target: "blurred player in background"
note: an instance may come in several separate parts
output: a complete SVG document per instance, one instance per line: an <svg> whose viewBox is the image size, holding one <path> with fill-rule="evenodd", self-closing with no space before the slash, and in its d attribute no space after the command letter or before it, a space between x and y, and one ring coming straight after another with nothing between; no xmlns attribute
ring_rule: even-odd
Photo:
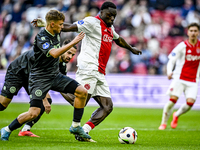
<svg viewBox="0 0 200 150"><path fill-rule="evenodd" d="M177 110L178 111L173 113L173 119L171 123L171 128L175 128L177 127L178 119L181 115L185 113L191 109L195 102L197 97L200 68L200 42L198 39L199 32L200 26L196 23L192 23L188 25L187 30L188 40L185 41L178 44L172 51L169 56L169 60L167 66L167 75L169 80L173 79L169 88L167 92L168 95L170 95L170 100L166 104L164 107L162 117L161 125L159 126L159 130L164 130L167 126L167 122L173 110L173 107L183 92L184 92L186 99L186 103L185 103Z"/></svg>
<svg viewBox="0 0 200 150"><path fill-rule="evenodd" d="M92 138L87 134L86 134L80 125L80 121L82 117L87 96L87 90L76 81L66 76L59 73L59 56L64 53L80 41L82 40L85 35L82 31L78 36L77 36L68 44L60 48L60 32L63 27L63 23L65 19L64 14L56 10L50 10L46 15L45 19L46 19L47 24L45 28L39 32L35 38L35 40L33 48L34 52L35 60L32 65L29 77L29 85L30 99L31 99L30 103L30 107L28 111L19 115L10 125L5 127L1 129L1 140L6 141L8 140L10 135L12 131L20 127L25 123L34 119L39 115L43 104L42 101L45 97L48 91L52 90L65 93L70 93L75 95L76 97L74 101L74 113L72 125L70 128L70 132L73 134L77 134L86 140Z"/></svg>
<svg viewBox="0 0 200 150"><path fill-rule="evenodd" d="M114 40L116 44L131 51L134 54L139 55L143 53L136 48L130 45L121 37L116 33L113 24L115 18L117 14L117 10L115 4L111 2L104 2L101 7L100 14L95 17L87 17L82 20L78 21L73 24L64 23L64 27L61 31L66 32L72 31L79 32L84 32L86 35L82 41L81 50L77 60L78 62L78 69L76 73L76 80L85 87L88 91L88 95L86 104L92 96L97 103L101 106L93 113L90 119L83 127L84 131L88 133L96 126L102 122L113 110L113 105L110 93L109 87L105 78L105 73L106 67L111 51L112 41ZM44 26L43 21L36 19L34 22L36 26ZM77 134L76 139L82 141L82 138Z"/></svg>

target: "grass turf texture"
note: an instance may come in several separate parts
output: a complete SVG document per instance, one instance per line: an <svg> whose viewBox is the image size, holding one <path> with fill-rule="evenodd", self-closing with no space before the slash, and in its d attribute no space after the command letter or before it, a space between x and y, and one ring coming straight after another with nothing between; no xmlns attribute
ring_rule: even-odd
<svg viewBox="0 0 200 150"><path fill-rule="evenodd" d="M73 113L73 107L66 105L57 105L53 104L51 113L48 115L44 114L38 123L34 125L31 131L40 136L40 138L28 137L19 137L18 134L20 129L13 131L8 141L0 141L0 150L23 150L25 149L30 150L35 149L40 150L61 150L65 149L69 150L71 149L78 150L76 149L87 150L130 150L134 149L141 150L189 150L196 150L200 149L200 110L192 110L180 117L177 129L170 129L170 123L173 117L170 117L168 124L167 129L163 131L158 130L158 126L160 125L162 109L152 109L130 108L119 108L115 107L112 113L98 126L93 131L89 132L93 139L98 143L79 142L75 140L73 135L69 133L69 128L71 125ZM19 114L28 110L29 106L28 104L11 103L9 107L5 110L0 112L0 128L1 128L7 125L16 118ZM127 126L133 127L138 132L138 138L135 144L120 144L118 140L118 134L121 128L125 127ZM88 106L85 109L84 115L82 119L82 125L88 120L91 114L97 107Z"/></svg>

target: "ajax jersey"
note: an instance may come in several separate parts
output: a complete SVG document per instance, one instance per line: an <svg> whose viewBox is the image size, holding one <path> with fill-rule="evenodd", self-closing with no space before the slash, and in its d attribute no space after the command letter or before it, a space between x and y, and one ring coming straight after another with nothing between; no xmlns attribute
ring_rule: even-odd
<svg viewBox="0 0 200 150"><path fill-rule="evenodd" d="M200 41L198 41L196 45L192 45L187 41L186 41L179 43L172 51L167 58L169 58L169 62L167 63L171 63L174 64L176 62L175 68L173 72L173 78L191 82L196 82L197 84L199 80L200 68ZM172 66L168 65L167 69L168 75L173 69L173 65Z"/></svg>
<svg viewBox="0 0 200 150"><path fill-rule="evenodd" d="M77 65L79 69L88 70L97 70L105 75L105 71L106 67L111 51L112 43L113 39L119 39L119 35L115 32L113 25L112 27L107 27L107 26L103 20L98 16L95 17L87 17L82 20L75 22L77 24L78 28L78 32L82 32L81 31L85 32L85 36L82 41L81 50L77 60L78 64Z"/></svg>

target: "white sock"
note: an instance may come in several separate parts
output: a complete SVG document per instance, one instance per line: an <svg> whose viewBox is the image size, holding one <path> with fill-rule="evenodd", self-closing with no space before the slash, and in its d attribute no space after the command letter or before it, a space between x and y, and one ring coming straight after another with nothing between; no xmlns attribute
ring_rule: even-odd
<svg viewBox="0 0 200 150"><path fill-rule="evenodd" d="M92 129L88 124L84 124L83 128L86 133L89 133Z"/></svg>
<svg viewBox="0 0 200 150"><path fill-rule="evenodd" d="M30 125L25 124L21 131L23 132L26 131L30 131L31 127Z"/></svg>
<svg viewBox="0 0 200 150"><path fill-rule="evenodd" d="M190 110L191 108L192 107L186 104L188 103L186 103L182 105L181 106L177 111L177 112L174 114L178 117L183 114Z"/></svg>
<svg viewBox="0 0 200 150"><path fill-rule="evenodd" d="M174 107L175 103L171 101L168 101L167 105L166 103L163 109L162 119L161 124L167 124L167 122L173 110L173 105Z"/></svg>
<svg viewBox="0 0 200 150"><path fill-rule="evenodd" d="M5 128L5 129L7 132L11 132L11 131L7 125Z"/></svg>
<svg viewBox="0 0 200 150"><path fill-rule="evenodd" d="M74 127L81 126L80 122L74 122L73 120L72 125Z"/></svg>

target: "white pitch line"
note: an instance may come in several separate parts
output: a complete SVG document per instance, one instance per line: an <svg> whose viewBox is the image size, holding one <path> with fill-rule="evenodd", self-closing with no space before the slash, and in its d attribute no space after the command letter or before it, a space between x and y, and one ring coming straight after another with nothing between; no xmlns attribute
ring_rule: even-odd
<svg viewBox="0 0 200 150"><path fill-rule="evenodd" d="M200 131L200 129L192 129L184 128L181 128L177 129L167 129L163 131ZM69 130L69 128L34 128L32 129L39 130ZM138 130L137 131L139 130L144 131L160 131L156 128L137 128L134 130ZM107 130L105 131L110 130L121 130L121 128L104 128L100 129L94 129L97 130Z"/></svg>

